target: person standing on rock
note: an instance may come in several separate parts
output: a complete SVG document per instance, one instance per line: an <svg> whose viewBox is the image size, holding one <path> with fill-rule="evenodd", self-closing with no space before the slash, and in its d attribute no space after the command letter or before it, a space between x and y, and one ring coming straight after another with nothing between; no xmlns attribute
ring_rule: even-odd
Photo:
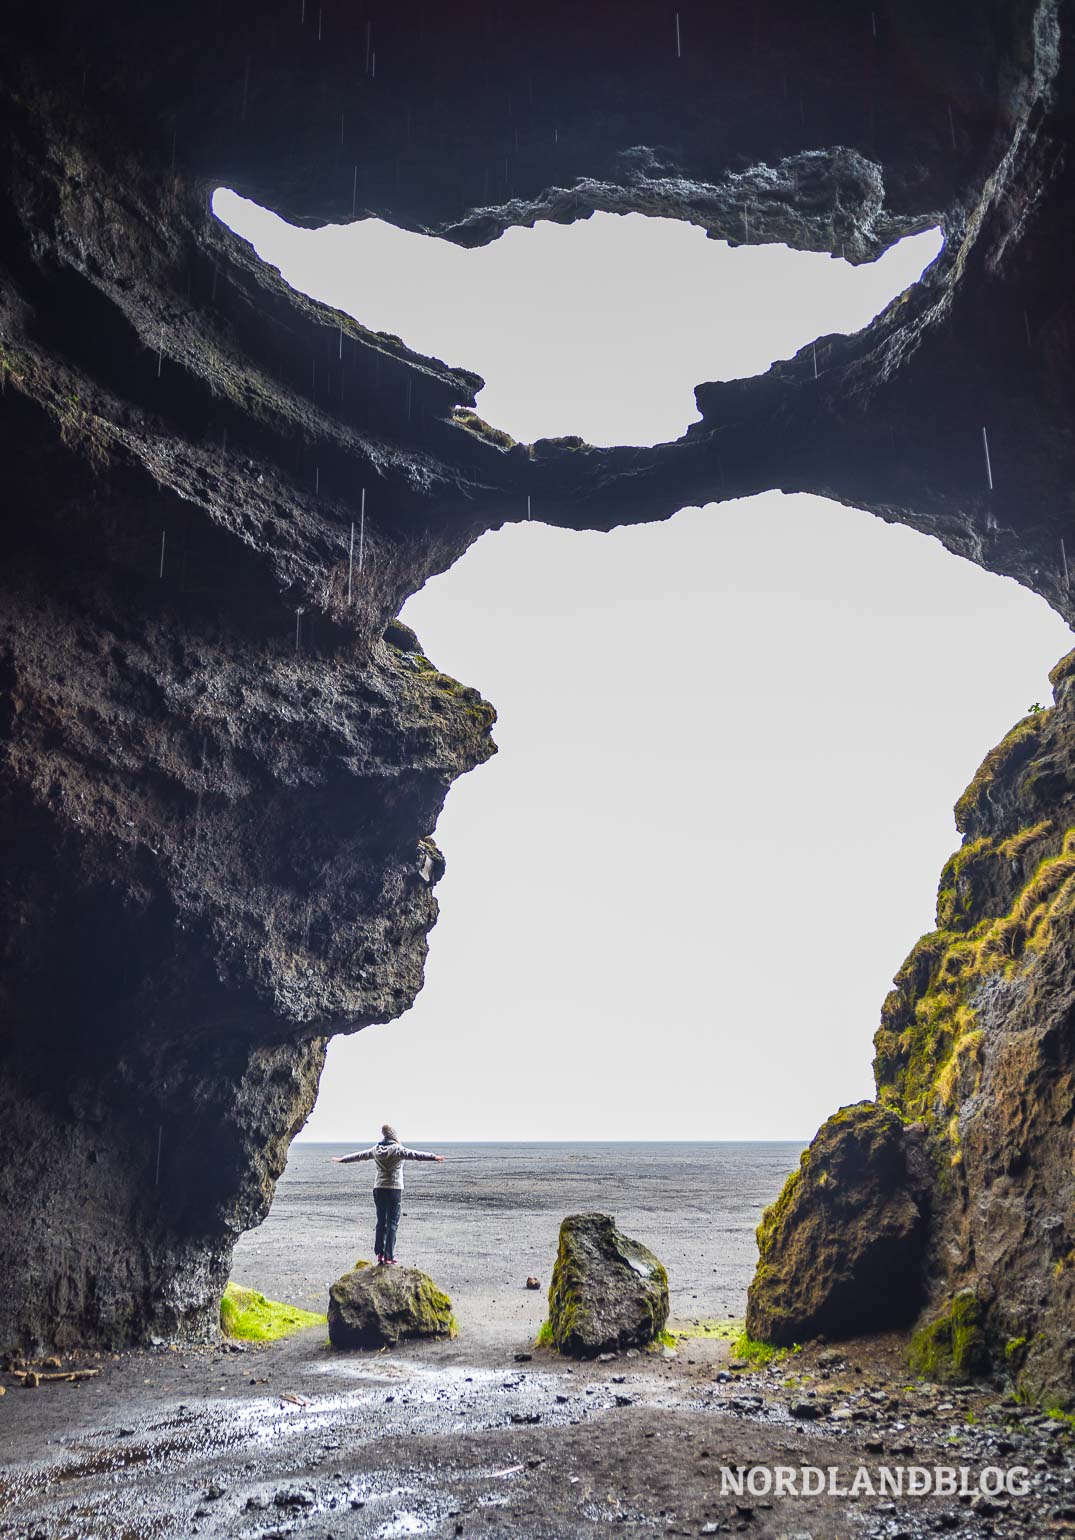
<svg viewBox="0 0 1075 1540"><path fill-rule="evenodd" d="M372 1160L376 1163L374 1198L376 1213L375 1247L378 1264L396 1265L395 1245L401 1209L403 1187L403 1163L409 1160L443 1162L445 1157L428 1152L410 1149L402 1145L394 1128L386 1123L381 1130L381 1142L368 1149L332 1159L336 1164Z"/></svg>

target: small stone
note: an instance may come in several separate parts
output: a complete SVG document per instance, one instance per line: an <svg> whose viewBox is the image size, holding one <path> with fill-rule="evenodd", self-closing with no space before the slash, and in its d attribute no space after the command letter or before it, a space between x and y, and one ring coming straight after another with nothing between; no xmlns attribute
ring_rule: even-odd
<svg viewBox="0 0 1075 1540"><path fill-rule="evenodd" d="M514 1362L532 1362L533 1354L529 1352L518 1352L514 1354Z"/></svg>
<svg viewBox="0 0 1075 1540"><path fill-rule="evenodd" d="M536 1277L532 1275L527 1277L525 1287L529 1290L539 1290L541 1286L540 1280Z"/></svg>
<svg viewBox="0 0 1075 1540"><path fill-rule="evenodd" d="M596 1360L600 1363L606 1363L614 1361L617 1355L611 1352L606 1352L598 1355Z"/></svg>
<svg viewBox="0 0 1075 1540"><path fill-rule="evenodd" d="M817 1418L821 1412L821 1408L818 1402L809 1400L801 1400L792 1404L789 1409L790 1415L798 1419L809 1420Z"/></svg>
<svg viewBox="0 0 1075 1540"><path fill-rule="evenodd" d="M293 1488L288 1488L277 1492L273 1499L275 1506L285 1508L309 1508L314 1506L314 1499L313 1494L305 1490Z"/></svg>

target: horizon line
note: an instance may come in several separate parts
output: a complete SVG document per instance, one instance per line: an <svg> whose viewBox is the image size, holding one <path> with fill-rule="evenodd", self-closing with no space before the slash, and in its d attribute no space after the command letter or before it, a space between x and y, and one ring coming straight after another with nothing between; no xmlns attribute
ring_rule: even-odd
<svg viewBox="0 0 1075 1540"><path fill-rule="evenodd" d="M781 1138L699 1139L695 1138L663 1139L631 1139L627 1138L581 1139L570 1137L554 1139L525 1138L501 1139L490 1138L476 1139L446 1138L430 1138L429 1143L470 1145L487 1144L555 1144L596 1145L623 1144L627 1145L686 1144L699 1145L810 1143L810 1136L803 1138ZM291 1144L330 1145L350 1142L340 1139L308 1138L296 1137Z"/></svg>

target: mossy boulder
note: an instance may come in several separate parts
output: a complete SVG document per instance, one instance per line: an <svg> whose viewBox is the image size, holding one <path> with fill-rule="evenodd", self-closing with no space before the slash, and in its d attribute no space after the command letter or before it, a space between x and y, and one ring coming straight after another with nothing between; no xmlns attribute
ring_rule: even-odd
<svg viewBox="0 0 1075 1540"><path fill-rule="evenodd" d="M430 1277L419 1269L367 1264L358 1265L333 1283L329 1291L328 1324L330 1341L334 1347L342 1349L373 1348L395 1344L404 1339L453 1337L456 1330L450 1297L436 1286Z"/></svg>
<svg viewBox="0 0 1075 1540"><path fill-rule="evenodd" d="M959 1291L951 1300L941 1314L914 1332L910 1344L909 1361L912 1372L924 1378L942 1383L965 1382L987 1374L992 1366L985 1328L983 1306L971 1289Z"/></svg>
<svg viewBox="0 0 1075 1540"><path fill-rule="evenodd" d="M657 1257L642 1244L622 1234L610 1216L594 1213L569 1216L561 1223L558 1252L549 1292L549 1319L542 1338L563 1353L581 1357L633 1347L644 1347L660 1336L668 1316L669 1304L667 1272Z"/></svg>
<svg viewBox="0 0 1075 1540"><path fill-rule="evenodd" d="M891 1110L870 1101L843 1108L824 1123L775 1203L765 1210L757 1232L759 1262L748 1292L746 1331L751 1338L786 1347L822 1334L834 1339L909 1325L922 1306L922 1269L930 1176L918 1139Z"/></svg>

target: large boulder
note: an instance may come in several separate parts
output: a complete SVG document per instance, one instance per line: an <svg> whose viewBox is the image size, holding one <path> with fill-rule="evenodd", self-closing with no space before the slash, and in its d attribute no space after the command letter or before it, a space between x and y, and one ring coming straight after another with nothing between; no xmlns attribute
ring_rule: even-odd
<svg viewBox="0 0 1075 1540"><path fill-rule="evenodd" d="M746 1327L750 1337L784 1346L820 1335L837 1338L909 1325L923 1303L923 1267L930 1174L917 1136L906 1128L896 1113L873 1102L864 1102L841 1109L824 1123L775 1203L765 1210L757 1232L759 1260L748 1294Z"/></svg>
<svg viewBox="0 0 1075 1540"><path fill-rule="evenodd" d="M549 1319L545 1334L559 1351L582 1357L624 1348L645 1346L659 1336L667 1319L669 1307L667 1271L648 1248L622 1234L610 1216L593 1213L565 1217L560 1229L558 1253L549 1292Z"/></svg>
<svg viewBox="0 0 1075 1540"><path fill-rule="evenodd" d="M404 1338L453 1337L456 1329L450 1298L437 1287L429 1276L415 1268L360 1263L333 1283L329 1292L328 1323L330 1341L334 1347L343 1349L372 1348L395 1344Z"/></svg>

